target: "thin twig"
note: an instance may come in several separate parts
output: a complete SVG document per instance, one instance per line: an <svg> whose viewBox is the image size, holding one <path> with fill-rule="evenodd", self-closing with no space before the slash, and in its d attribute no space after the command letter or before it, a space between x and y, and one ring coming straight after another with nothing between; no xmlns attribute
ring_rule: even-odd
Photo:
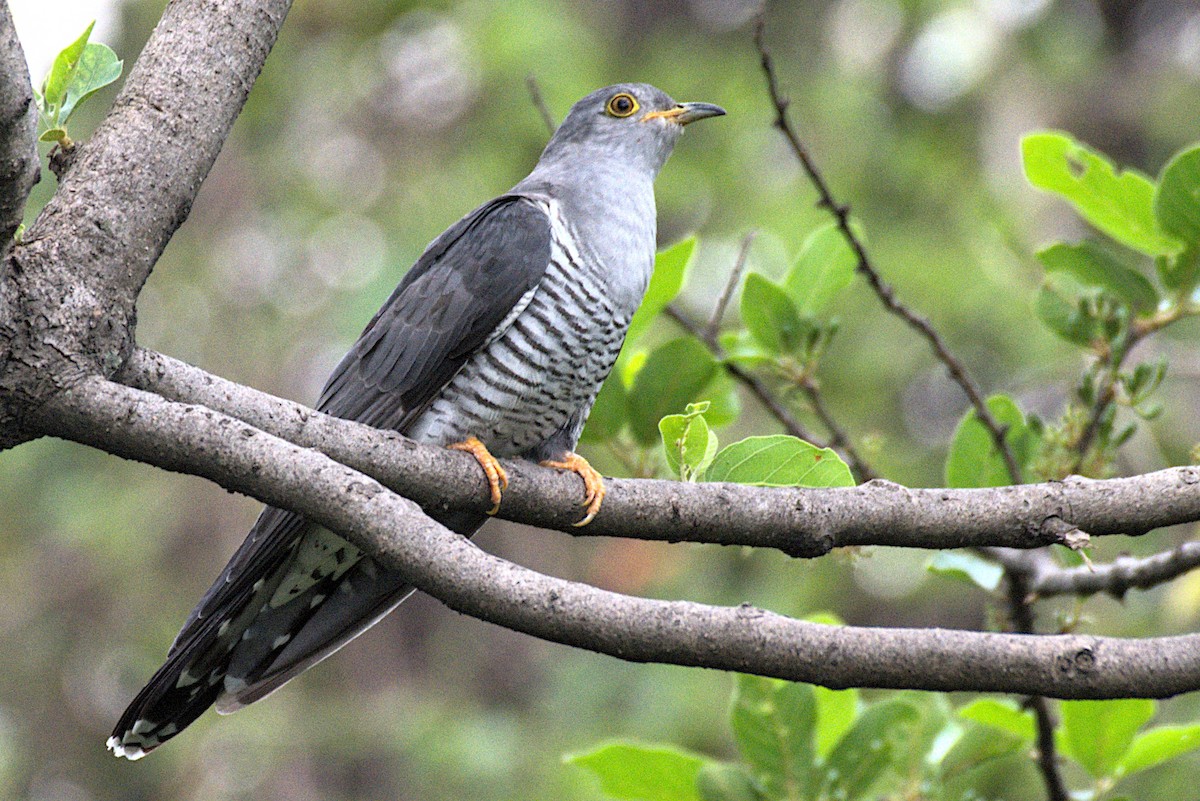
<svg viewBox="0 0 1200 801"><path fill-rule="evenodd" d="M1048 801L1070 801L1060 773L1054 739L1055 723L1046 698L1039 696L1030 696L1027 703L1034 713L1037 730L1037 760L1046 788ZM1012 612L1012 623L1016 632L1022 634L1034 634L1035 624L1032 608L1026 600L1028 595L1027 578L1023 573L1011 570L1008 574L1009 601Z"/></svg>
<svg viewBox="0 0 1200 801"><path fill-rule="evenodd" d="M744 236L736 259L725 285L718 297L704 331L704 340L715 341L729 303L735 291L747 263L749 252L758 231L752 229Z"/></svg>
<svg viewBox="0 0 1200 801"><path fill-rule="evenodd" d="M1148 589L1167 582L1200 566L1200 542L1185 542L1175 548L1144 558L1136 558L1126 555L1118 556L1112 563L1068 568L1059 567L1052 563L1038 569L1028 580L1028 592L1039 598L1067 594L1081 596L1104 592L1120 600L1131 588Z"/></svg>
<svg viewBox="0 0 1200 801"><path fill-rule="evenodd" d="M800 390L805 394L812 409L830 434L829 446L840 451L846 456L850 466L860 481L868 481L881 477L856 451L848 434L840 425L828 409L817 385L811 379L807 379L799 385Z"/></svg>
<svg viewBox="0 0 1200 801"><path fill-rule="evenodd" d="M765 43L765 17L760 15L756 26L755 39L772 104L776 113L775 126L782 132L819 196L818 205L827 209L835 219L840 232L855 254L858 272L862 274L888 311L901 319L927 340L938 360L946 367L950 376L966 395L980 420L987 429L1004 461L1013 483L1022 483L1021 470L1006 440L1006 427L999 424L988 408L982 393L962 364L949 350L942 338L929 321L902 304L895 296L893 288L883 280L850 224L850 207L836 200L822 174L793 128L786 113L789 101L781 95L770 53Z"/></svg>
<svg viewBox="0 0 1200 801"><path fill-rule="evenodd" d="M542 118L547 128L548 132L551 136L556 132L557 125L554 118L546 104L540 89L540 86L535 75L531 73L526 77L526 85L532 102Z"/></svg>

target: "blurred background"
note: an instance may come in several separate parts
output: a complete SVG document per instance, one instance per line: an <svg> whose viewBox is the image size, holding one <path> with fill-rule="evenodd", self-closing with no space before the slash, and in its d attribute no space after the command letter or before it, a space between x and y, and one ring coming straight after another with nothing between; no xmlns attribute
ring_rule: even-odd
<svg viewBox="0 0 1200 801"><path fill-rule="evenodd" d="M744 234L757 229L749 268L778 277L823 213L775 129L752 39L755 4L725 0L439 2L298 0L254 92L187 221L167 249L140 299L138 342L265 391L311 404L330 368L430 239L468 210L518 181L536 160L548 134L524 84L534 74L554 118L595 87L623 80L651 81L679 99L719 102L730 116L691 129L657 183L662 244L699 231L701 249L681 303L701 318L726 278ZM227 719L208 714L151 758L131 766L103 750L112 722L159 662L184 617L243 537L259 505L195 478L175 476L58 441L38 441L0 455L0 797L60 801L116 799L598 799L595 784L560 758L610 736L671 741L712 755L734 756L725 718L732 679L722 673L626 663L530 639L455 614L418 596L376 628L268 700ZM1028 408L1053 417L1083 366L1078 351L1051 337L1030 313L1042 272L1032 254L1047 242L1086 233L1066 204L1030 189L1020 174L1018 138L1035 129L1064 128L1122 163L1155 175L1173 152L1200 138L1200 11L1193 0L800 0L770 3L768 35L797 127L841 200L852 203L878 267L904 300L930 318L987 391L1010 391ZM570 538L492 521L477 538L483 547L538 570L624 592L725 604L750 602L793 616L828 610L855 624L987 627L998 622L986 594L925 572L926 554L878 549L805 562L733 549ZM836 304L842 326L819 375L828 401L872 462L890 479L913 485L938 485L947 443L966 402L927 350L858 285ZM97 35L131 66L162 10L162 2L14 0L13 11L38 85L54 54L97 18ZM1122 473L1179 463L1200 437L1200 330L1185 323L1149 345L1171 358L1164 415L1127 445ZM1200 580L1185 578L1154 592L1038 606L1042 626L1079 612L1083 631L1119 635L1194 631L1200 615ZM1132 798L1190 796L1199 762L1194 758L1151 773L1130 788ZM1100 543L1093 559L1159 550L1196 532L1177 530ZM1024 767L997 779L995 798L1039 798L1038 776ZM743 398L743 415L724 439L779 430L751 398ZM1200 719L1200 696L1163 703L1160 722ZM90 130L114 95L109 89L80 112L76 138ZM609 475L624 469L606 448L584 452ZM31 216L54 189L48 172L31 203ZM653 337L679 336L665 319Z"/></svg>

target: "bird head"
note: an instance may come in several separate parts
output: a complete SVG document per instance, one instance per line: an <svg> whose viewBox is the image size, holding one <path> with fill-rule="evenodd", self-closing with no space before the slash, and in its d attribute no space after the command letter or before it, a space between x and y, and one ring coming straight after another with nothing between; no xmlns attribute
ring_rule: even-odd
<svg viewBox="0 0 1200 801"><path fill-rule="evenodd" d="M651 179L666 161L686 125L697 120L726 114L725 110L713 104L695 102L679 103L654 86L640 83L623 83L596 90L575 103L551 139L541 160L578 160L588 163L613 158L632 168L647 170Z"/></svg>

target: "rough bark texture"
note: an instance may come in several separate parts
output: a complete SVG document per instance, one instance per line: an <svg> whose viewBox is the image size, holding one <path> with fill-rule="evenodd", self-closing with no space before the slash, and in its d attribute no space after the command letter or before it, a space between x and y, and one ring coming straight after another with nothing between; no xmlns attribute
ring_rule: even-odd
<svg viewBox="0 0 1200 801"><path fill-rule="evenodd" d="M214 0L210 2L172 2L133 68L110 113L89 140L79 145L78 154L55 195L2 266L0 290L9 310L0 320L0 372L0 448L22 440L23 416L89 374L111 375L132 352L136 298L163 249L188 212L274 42L289 5L288 0Z"/></svg>
<svg viewBox="0 0 1200 801"><path fill-rule="evenodd" d="M24 53L13 26L7 2L0 2L0 244L0 253L6 252L10 240L22 221L25 203L41 172L36 143L37 112Z"/></svg>
<svg viewBox="0 0 1200 801"><path fill-rule="evenodd" d="M895 629L831 626L799 621L747 605L733 608L635 598L539 574L489 554L426 517L415 504L387 490L371 478L310 449L301 448L212 409L178 403L100 379L89 379L48 403L41 414L65 437L164 468L202 475L224 486L301 512L346 536L413 584L458 611L532 635L637 662L657 662L740 671L830 686L990 691L1069 698L1164 697L1200 688L1200 635L1133 640L1079 635L1040 636L931 629Z"/></svg>
<svg viewBox="0 0 1200 801"><path fill-rule="evenodd" d="M1096 481L1076 477L1062 482L981 489L913 489L878 480L853 488L819 489L766 488L729 484L692 484L674 481L608 479L608 495L599 516L585 528L574 528L580 516L580 479L519 460L504 461L510 479L499 517L583 536L598 535L776 548L794 556L813 557L842 546L883 545L936 549L984 546L1035 548L1064 541L1079 528L1093 535L1140 535L1152 529L1200 519L1200 467L1180 467L1136 477ZM475 459L411 442L396 434L338 419L220 378L161 354L139 349L118 379L175 400L215 409L293 443L317 449L430 508L467 505L484 512L491 504Z"/></svg>

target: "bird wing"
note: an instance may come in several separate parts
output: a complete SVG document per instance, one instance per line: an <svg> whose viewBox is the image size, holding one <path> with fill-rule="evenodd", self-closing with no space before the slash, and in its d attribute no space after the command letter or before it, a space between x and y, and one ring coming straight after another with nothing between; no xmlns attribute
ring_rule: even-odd
<svg viewBox="0 0 1200 801"><path fill-rule="evenodd" d="M430 245L330 376L316 408L327 413L382 428L401 430L448 382L470 356L492 338L539 284L550 261L551 237L550 220L543 209L521 196L506 195L489 202L461 220Z"/></svg>

